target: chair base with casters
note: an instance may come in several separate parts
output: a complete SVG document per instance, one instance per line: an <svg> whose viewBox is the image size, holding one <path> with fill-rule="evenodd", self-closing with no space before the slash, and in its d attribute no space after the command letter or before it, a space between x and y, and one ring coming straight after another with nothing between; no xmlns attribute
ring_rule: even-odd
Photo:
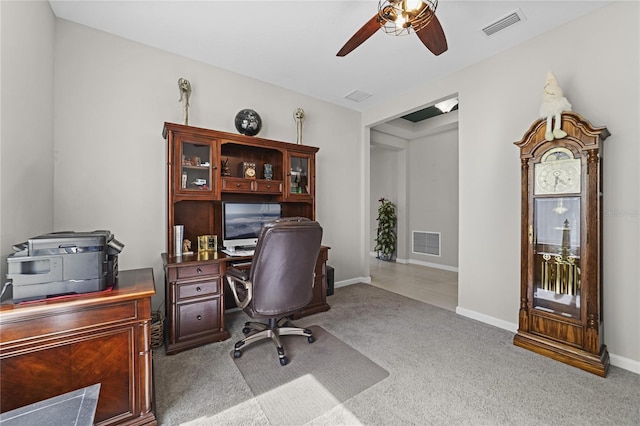
<svg viewBox="0 0 640 426"><path fill-rule="evenodd" d="M295 327L286 317L279 320L270 317L268 324L257 322L246 322L242 331L246 336L244 339L235 343L233 357L237 358L241 357L243 349L256 342L266 339L271 338L276 346L280 364L283 366L288 363L288 359L285 354L284 348L280 340L280 336L291 335L297 335L307 337L308 343L313 343L315 340L310 330L305 328Z"/></svg>

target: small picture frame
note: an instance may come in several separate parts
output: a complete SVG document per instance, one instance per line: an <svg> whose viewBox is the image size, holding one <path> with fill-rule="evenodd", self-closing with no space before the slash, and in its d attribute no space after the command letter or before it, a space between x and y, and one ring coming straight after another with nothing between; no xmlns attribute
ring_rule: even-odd
<svg viewBox="0 0 640 426"><path fill-rule="evenodd" d="M198 252L215 251L217 250L217 235L203 235L198 237Z"/></svg>

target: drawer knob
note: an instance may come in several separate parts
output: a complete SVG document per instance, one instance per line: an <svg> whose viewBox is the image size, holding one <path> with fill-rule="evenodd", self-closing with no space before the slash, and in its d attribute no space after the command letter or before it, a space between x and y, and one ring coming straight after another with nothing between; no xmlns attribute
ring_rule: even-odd
<svg viewBox="0 0 640 426"><path fill-rule="evenodd" d="M201 268L197 268L197 270L196 270L198 274L201 274L202 272Z"/></svg>
<svg viewBox="0 0 640 426"><path fill-rule="evenodd" d="M267 185L267 187L269 190L272 186L271 185Z"/></svg>
<svg viewBox="0 0 640 426"><path fill-rule="evenodd" d="M201 287L197 287L196 290L197 292L201 292Z"/></svg>
<svg viewBox="0 0 640 426"><path fill-rule="evenodd" d="M202 318L202 316L201 315L197 315L197 320L201 320Z"/></svg>
<svg viewBox="0 0 640 426"><path fill-rule="evenodd" d="M242 184L238 183L237 182L236 187L240 188L242 186L240 185Z"/></svg>

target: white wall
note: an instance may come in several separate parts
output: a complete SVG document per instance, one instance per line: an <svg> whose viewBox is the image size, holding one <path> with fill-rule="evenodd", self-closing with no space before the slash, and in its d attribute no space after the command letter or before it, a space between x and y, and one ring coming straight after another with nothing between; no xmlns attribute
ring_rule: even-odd
<svg viewBox="0 0 640 426"><path fill-rule="evenodd" d="M605 340L614 363L640 372L640 312L638 305L640 298L640 243L640 177L638 163L640 158L638 118L640 114L639 87L639 4L635 2L616 2L611 5L434 83L422 87L381 107L363 113L363 126L370 126L435 99L457 92L460 100L459 123L459 301L458 312L514 330L517 326L520 271L520 169L519 152L512 142L520 140L537 116L545 77L548 70L553 70L574 110L596 125L606 125L613 135L605 141L604 192L604 314Z"/></svg>
<svg viewBox="0 0 640 426"><path fill-rule="evenodd" d="M396 231L397 238L396 251L396 260L403 261L407 258L407 231L409 219L408 210L408 177L410 172L408 165L408 140L372 129L366 133L370 137L369 149L371 165L368 180L365 178L365 185L368 184L363 194L367 199L364 203L369 206L369 234L368 247L372 255L377 231L377 211L380 204L379 199L383 197L392 201L396 207L397 224Z"/></svg>
<svg viewBox="0 0 640 426"><path fill-rule="evenodd" d="M371 150L371 175L370 179L371 191L371 199L370 214L372 218L370 233L370 252L374 252L375 242L378 224L376 219L378 214L379 201L382 197L388 199L396 205L396 213L397 215L398 197L398 174L405 171L398 171L398 155L402 155L403 151L392 150L381 146L372 145Z"/></svg>
<svg viewBox="0 0 640 426"><path fill-rule="evenodd" d="M3 285L7 270L6 256L12 253L11 245L24 241L30 237L51 231L53 224L53 91L54 31L55 19L48 2L40 1L36 2L2 1L0 5L1 23L1 84L0 175L0 272Z"/></svg>
<svg viewBox="0 0 640 426"><path fill-rule="evenodd" d="M360 171L361 145L359 141L360 114L349 110L270 85L63 20L58 20L56 29L55 106L55 229L109 229L126 245L118 260L122 269L154 266L157 292L163 293L163 277L160 253L166 250L166 144L161 135L164 121L180 122L182 118L177 81L180 76L189 79L193 88L189 125L234 132L234 115L243 108L254 108L264 120L260 137L295 142L296 134L293 112L296 107L304 107L306 114L303 143L320 147L317 159L317 218L325 229L323 243L330 246L329 263L336 269L336 280L368 275L364 260L351 254L362 252L360 229L352 225L359 222L362 208L356 196ZM160 303L157 296L153 305Z"/></svg>
<svg viewBox="0 0 640 426"><path fill-rule="evenodd" d="M458 132L457 128L410 141L409 146L409 207L408 250L409 258L414 261L436 265L455 270L458 265ZM441 251L440 256L425 255L412 252L412 231L433 232L440 233Z"/></svg>
<svg viewBox="0 0 640 426"><path fill-rule="evenodd" d="M157 291L153 306L158 306L163 296L163 277L160 253L166 250L166 145L160 134L164 121L179 122L183 117L178 99L177 78L187 77L193 85L190 125L235 132L234 116L242 108L253 108L261 114L263 121L262 137L294 142L297 135L292 111L299 106L305 109L304 143L320 147L317 159L317 218L325 228L323 243L332 247L328 262L335 267L337 281L368 279L368 252L359 227L355 226L366 213L359 196L363 163L359 113L267 84L55 18L47 2L1 2L2 8L2 185L1 231L2 271L6 274L6 258L13 244L42 233L58 230L110 229L126 246L119 259L121 269L154 267Z"/></svg>
<svg viewBox="0 0 640 426"><path fill-rule="evenodd" d="M414 139L409 140L383 133L378 130L371 129L370 180L370 234L369 245L372 252L375 245L378 201L381 197L388 198L396 204L398 218L397 234L398 238L396 261L401 262L411 262L450 269L457 270L458 260L458 142L457 119L443 116L420 123L421 130L416 133ZM431 256L412 252L412 231L441 232L442 256Z"/></svg>

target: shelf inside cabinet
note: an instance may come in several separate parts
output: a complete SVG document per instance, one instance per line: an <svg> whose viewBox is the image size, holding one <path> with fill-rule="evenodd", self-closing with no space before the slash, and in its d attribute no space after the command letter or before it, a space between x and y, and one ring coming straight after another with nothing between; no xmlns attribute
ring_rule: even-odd
<svg viewBox="0 0 640 426"><path fill-rule="evenodd" d="M270 164L272 172L271 179L278 181L283 180L283 155L282 151L275 149L256 146L247 147L247 145L235 143L227 141L223 141L221 145L221 152L220 156L222 176L240 178L244 177L244 163L251 163L255 166L256 174L256 178L261 179L266 178L265 164Z"/></svg>

